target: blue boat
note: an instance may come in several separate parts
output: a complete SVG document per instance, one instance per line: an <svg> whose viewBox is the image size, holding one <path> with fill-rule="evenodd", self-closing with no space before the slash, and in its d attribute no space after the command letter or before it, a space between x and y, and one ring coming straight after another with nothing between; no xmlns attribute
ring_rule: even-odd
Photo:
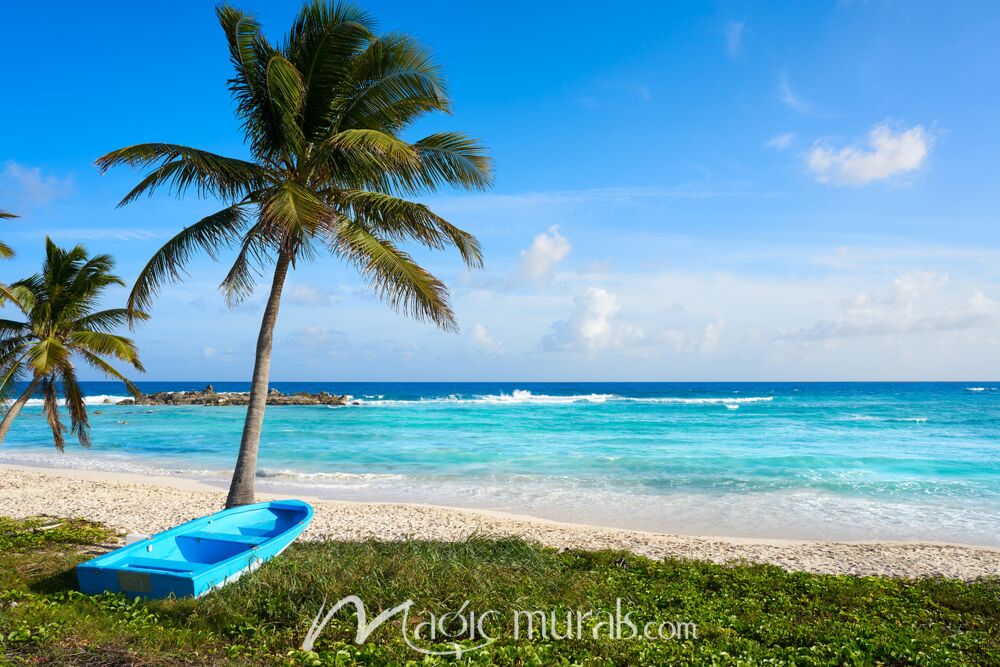
<svg viewBox="0 0 1000 667"><path fill-rule="evenodd" d="M199 596L234 581L280 553L302 533L312 519L313 508L301 500L280 500L241 506L196 519L78 565L76 571L80 591L85 593L120 592L134 597L155 598Z"/></svg>

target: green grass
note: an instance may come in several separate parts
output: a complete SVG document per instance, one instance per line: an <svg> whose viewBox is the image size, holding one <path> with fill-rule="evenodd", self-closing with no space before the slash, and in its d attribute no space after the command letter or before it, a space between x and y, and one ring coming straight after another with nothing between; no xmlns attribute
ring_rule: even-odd
<svg viewBox="0 0 1000 667"><path fill-rule="evenodd" d="M448 663L451 659L426 657L405 646L398 615L377 629L363 646L353 644L356 619L345 609L324 629L312 654L296 650L320 605L354 593L365 602L369 618L410 598L415 601L409 627L470 602L464 611L494 609L507 613L486 627L489 634L501 638L484 649L465 654L459 664L550 665L783 665L981 665L1000 664L1000 578L968 584L944 579L909 580L801 574L761 565L721 566L697 561L657 561L615 552L558 552L516 540L475 540L450 544L427 542L298 543L257 573L200 600L132 601L113 595L85 596L73 591L72 565L95 552L90 548L112 538L103 528L75 520L48 530L38 530L46 521L0 521L0 663L35 664L48 662L87 665L217 664L366 665ZM697 623L697 639L657 641L592 639L516 641L513 637L513 609L612 612L619 597L635 621L666 620Z"/></svg>

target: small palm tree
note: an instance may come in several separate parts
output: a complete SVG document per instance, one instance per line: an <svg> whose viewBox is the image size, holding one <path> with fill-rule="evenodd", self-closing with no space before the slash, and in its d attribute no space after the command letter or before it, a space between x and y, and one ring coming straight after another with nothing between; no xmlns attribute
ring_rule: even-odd
<svg viewBox="0 0 1000 667"><path fill-rule="evenodd" d="M14 250L9 246L1 242L0 243L0 259L8 259L15 256ZM1 210L0 211L0 219L14 219L19 217L17 215Z"/></svg>
<svg viewBox="0 0 1000 667"><path fill-rule="evenodd" d="M256 463L268 387L272 339L287 271L325 251L356 266L383 299L408 315L431 320L444 329L457 329L445 285L412 260L396 243L412 240L433 249L455 246L469 267L481 267L480 246L475 238L409 198L445 185L482 190L492 184L492 162L479 142L457 132L436 133L410 144L399 134L425 113L450 109L443 78L427 49L405 34L375 35L371 18L354 5L316 1L305 4L280 47L267 42L253 16L224 5L217 8L235 72L229 83L250 151L249 161L178 145L158 143L136 145L114 151L96 160L101 172L121 164L150 170L122 201L121 206L164 185L180 196L190 189L225 201L228 206L184 229L159 250L140 273L129 299L129 308L147 310L162 283L179 279L188 260L199 249L213 256L229 246L237 248L236 260L220 287L229 303L237 303L254 289L254 277L273 261L271 285L258 337L247 413L227 506L253 503Z"/></svg>
<svg viewBox="0 0 1000 667"><path fill-rule="evenodd" d="M0 319L0 398L8 399L16 382L27 379L27 387L9 408L0 425L0 443L4 439L13 421L31 396L40 389L44 399L44 410L53 434L55 446L63 450L65 429L59 413L58 396L60 385L71 422L71 431L85 447L90 445L89 422L83 393L80 388L73 359L75 355L106 376L124 382L130 392L138 394L137 388L104 358L109 356L128 363L139 371L143 370L133 340L111 333L131 318L146 319L145 314L137 311L130 313L124 308L94 311L102 292L110 285L125 285L121 278L111 273L114 263L109 255L88 256L84 247L79 245L66 252L47 238L45 259L41 273L0 288L0 302L10 302L24 314L26 321Z"/></svg>

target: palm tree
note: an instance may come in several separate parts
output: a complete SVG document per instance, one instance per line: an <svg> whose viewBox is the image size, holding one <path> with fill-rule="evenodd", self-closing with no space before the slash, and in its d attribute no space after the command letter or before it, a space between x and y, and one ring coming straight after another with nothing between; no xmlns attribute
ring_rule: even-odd
<svg viewBox="0 0 1000 667"><path fill-rule="evenodd" d="M272 343L282 289L289 270L324 251L357 267L377 294L397 310L449 330L458 329L445 285L415 262L397 243L411 241L436 249L455 246L469 268L483 265L478 240L410 198L444 185L483 190L492 184L492 163L483 145L459 132L440 132L411 143L399 135L417 119L430 112L450 110L444 80L428 50L409 36L398 34L375 35L372 18L352 4L314 1L303 6L280 47L267 42L253 16L223 4L215 11L226 37L235 74L229 82L251 157L247 161L174 144L141 144L114 151L96 160L102 173L119 164L149 170L120 206L164 186L179 196L191 189L222 200L228 205L180 232L159 250L140 273L129 299L129 309L146 310L164 282L179 280L190 257L200 249L214 258L226 248L236 248L236 259L220 287L231 306L252 293L255 277L273 262L271 285L259 332L247 414L226 507L253 502L257 455L267 394Z"/></svg>
<svg viewBox="0 0 1000 667"><path fill-rule="evenodd" d="M14 250L9 246L1 242L0 243L0 259L8 259L15 256ZM15 219L19 216L0 209L0 219Z"/></svg>
<svg viewBox="0 0 1000 667"><path fill-rule="evenodd" d="M145 314L139 311L128 312L125 308L94 311L104 289L112 285L126 285L120 278L110 272L115 264L109 255L88 256L84 247L79 245L66 252L47 238L45 259L42 272L0 288L0 303L10 302L24 314L25 321L0 319L0 399L8 399L16 382L27 378L27 387L9 408L0 425L0 444L4 439L17 415L36 390L40 389L44 398L44 411L53 434L55 446L63 451L65 428L59 414L58 391L61 386L71 423L71 431L85 448L90 445L89 422L83 393L80 388L73 359L75 355L106 376L124 382L130 392L137 395L138 389L104 358L109 356L128 363L139 371L143 370L133 340L111 333L131 319L146 319Z"/></svg>

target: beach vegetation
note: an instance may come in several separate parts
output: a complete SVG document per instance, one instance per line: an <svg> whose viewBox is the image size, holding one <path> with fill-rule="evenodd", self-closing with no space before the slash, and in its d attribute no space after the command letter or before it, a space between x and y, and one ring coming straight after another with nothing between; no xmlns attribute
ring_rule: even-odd
<svg viewBox="0 0 1000 667"><path fill-rule="evenodd" d="M78 380L76 361L81 361L108 378L123 382L131 393L138 394L138 390L132 382L113 366L109 359L125 362L139 371L143 370L134 341L113 331L125 326L128 319L146 319L141 311L126 312L124 308L97 310L107 288L126 284L113 272L114 260L108 255L89 255L81 244L66 251L46 237L45 255L41 272L0 288L0 303L17 307L24 320L0 319L0 398L8 400L20 384L25 384L16 400L10 403L0 426L0 444L28 400L37 392L43 396L43 412L51 429L55 446L63 450L66 430L60 414L60 392L70 419L70 431L85 448L90 445L90 427L85 397Z"/></svg>
<svg viewBox="0 0 1000 667"><path fill-rule="evenodd" d="M753 564L722 565L692 560L655 560L613 551L559 551L516 539L474 539L450 543L428 541L298 542L257 572L201 599L142 601L109 594L89 596L75 592L72 565L104 547L108 534L97 525L88 546L83 522L67 523L65 531L35 538L40 519L25 523L8 520L0 525L0 555L6 566L0 578L0 659L14 663L188 665L518 665L1000 665L1000 577L970 582L938 578L906 579L791 573L774 566ZM326 626L311 651L298 650L319 607L349 595L359 595L372 615L409 599L415 600L411 629L431 616L458 610L466 600L472 610L501 609L612 612L619 597L637 620L664 620L695 623L697 637L656 641L585 636L566 640L513 638L509 618L490 630L498 641L457 658L424 656L406 645L399 616L383 624L362 645L354 644L357 619L345 609ZM454 648L447 641L424 646L445 650ZM471 649L476 640L458 642Z"/></svg>
<svg viewBox="0 0 1000 667"><path fill-rule="evenodd" d="M492 163L481 143L460 132L438 132L411 142L402 135L414 122L432 112L449 112L450 103L441 69L427 47L403 33L378 34L372 17L352 3L314 1L303 6L280 45L267 40L253 15L224 4L216 12L228 45L234 73L229 83L249 153L248 160L175 144L147 142L113 151L96 160L102 173L121 164L147 171L140 182L120 201L122 206L164 188L181 197L190 191L221 200L226 206L183 229L154 254L136 280L127 305L135 313L148 309L162 284L180 279L189 260L200 251L214 257L231 248L237 255L220 288L230 306L251 295L258 278L270 271L270 286L258 335L248 406L227 506L253 503L256 463L268 388L273 335L286 276L298 265L327 254L359 269L377 295L403 314L430 321L446 330L458 329L445 284L418 264L400 244L411 242L433 249L456 248L468 267L480 267L483 261L478 240L413 199L443 186L480 190L492 185Z"/></svg>

